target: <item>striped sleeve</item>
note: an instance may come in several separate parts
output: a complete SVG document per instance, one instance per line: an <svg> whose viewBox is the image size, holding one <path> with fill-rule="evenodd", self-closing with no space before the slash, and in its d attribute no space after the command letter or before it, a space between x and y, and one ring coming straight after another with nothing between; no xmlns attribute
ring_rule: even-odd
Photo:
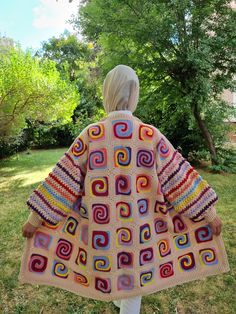
<svg viewBox="0 0 236 314"><path fill-rule="evenodd" d="M87 129L86 127L78 136L69 148L59 160L45 179L32 193L26 202L30 210L38 214L42 219L50 224L55 225L66 217L72 209L78 198L83 193L83 185L87 169L88 148Z"/></svg>
<svg viewBox="0 0 236 314"><path fill-rule="evenodd" d="M157 164L156 165L157 173L161 186L162 193L166 199L173 207L175 211L191 219L199 219L204 218L209 222L213 220L216 216L216 212L215 205L218 201L218 196L212 187L208 183L196 170L181 154L177 149L175 149L168 139L158 130L158 137L156 147Z"/></svg>

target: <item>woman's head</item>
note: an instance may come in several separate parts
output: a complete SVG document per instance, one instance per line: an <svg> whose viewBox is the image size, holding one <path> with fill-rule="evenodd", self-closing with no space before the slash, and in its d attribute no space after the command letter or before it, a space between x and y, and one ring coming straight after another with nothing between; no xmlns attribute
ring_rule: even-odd
<svg viewBox="0 0 236 314"><path fill-rule="evenodd" d="M139 81L138 77L135 72L131 67L124 65L118 65L107 73L106 77L103 83L103 105L107 113L118 110L129 110L132 112L134 112L137 106L139 97Z"/></svg>

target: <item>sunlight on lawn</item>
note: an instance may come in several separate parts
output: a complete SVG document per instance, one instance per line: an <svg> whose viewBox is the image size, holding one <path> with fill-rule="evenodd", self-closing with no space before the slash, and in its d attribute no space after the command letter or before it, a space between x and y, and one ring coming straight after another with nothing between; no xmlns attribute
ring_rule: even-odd
<svg viewBox="0 0 236 314"><path fill-rule="evenodd" d="M41 171L34 171L26 173L18 174L14 176L11 177L8 181L9 184L11 181L20 180L22 181L21 186L25 186L32 185L38 183L38 184L45 179L46 175L47 177L50 171L51 171L52 167L47 167L49 168L45 168L45 170ZM1 189L1 184L0 187ZM4 186L3 187L4 189Z"/></svg>

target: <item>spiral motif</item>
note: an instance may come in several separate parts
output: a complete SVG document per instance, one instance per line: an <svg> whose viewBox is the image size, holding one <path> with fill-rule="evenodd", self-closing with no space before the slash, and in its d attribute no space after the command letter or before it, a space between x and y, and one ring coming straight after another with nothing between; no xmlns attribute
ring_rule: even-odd
<svg viewBox="0 0 236 314"><path fill-rule="evenodd" d="M171 261L166 263L165 263L159 266L160 276L162 278L166 278L174 275L173 264L173 262Z"/></svg>
<svg viewBox="0 0 236 314"><path fill-rule="evenodd" d="M151 177L147 175L138 175L136 179L136 192L139 193L145 192L149 192L151 188Z"/></svg>
<svg viewBox="0 0 236 314"><path fill-rule="evenodd" d="M48 261L48 258L44 256L37 254L32 254L30 258L29 265L29 271L31 272L42 273L46 270Z"/></svg>
<svg viewBox="0 0 236 314"><path fill-rule="evenodd" d="M52 270L53 275L57 276L57 277L65 279L67 278L69 274L69 270L64 264L60 262L55 260L53 263L53 272Z"/></svg>
<svg viewBox="0 0 236 314"><path fill-rule="evenodd" d="M116 229L117 238L116 236L117 247L118 245L118 247L122 245L132 245L133 242L132 233L131 229L123 227Z"/></svg>
<svg viewBox="0 0 236 314"><path fill-rule="evenodd" d="M106 250L110 248L110 231L93 231L92 236L92 245L94 249L99 249Z"/></svg>
<svg viewBox="0 0 236 314"><path fill-rule="evenodd" d="M146 215L147 213L148 215L149 200L147 199L139 199L137 203L138 205L139 214L142 216Z"/></svg>
<svg viewBox="0 0 236 314"><path fill-rule="evenodd" d="M200 261L201 265L213 265L218 263L218 258L217 260L216 252L214 248L204 248L206 249L201 249L199 252L200 257Z"/></svg>
<svg viewBox="0 0 236 314"><path fill-rule="evenodd" d="M88 128L88 133L90 143L92 141L97 141L104 140L105 138L105 129L104 125L100 123L100 124L93 125Z"/></svg>
<svg viewBox="0 0 236 314"><path fill-rule="evenodd" d="M195 230L195 236L197 243L210 241L211 240L213 239L212 233L211 229L209 225L205 226L203 226L198 228L198 229Z"/></svg>
<svg viewBox="0 0 236 314"><path fill-rule="evenodd" d="M180 216L181 215L175 215L172 219L174 228L174 232L177 233L182 233L186 231L187 231L187 227L186 225Z"/></svg>
<svg viewBox="0 0 236 314"><path fill-rule="evenodd" d="M89 287L89 282L88 278L84 275L80 273L74 272L74 281L77 283L87 287L88 285Z"/></svg>
<svg viewBox="0 0 236 314"><path fill-rule="evenodd" d="M126 195L130 195L131 193L131 176L129 175L117 175L115 178L115 183L116 195L121 194Z"/></svg>
<svg viewBox="0 0 236 314"><path fill-rule="evenodd" d="M148 248L140 250L139 260L140 266L150 263L152 263L154 259L154 257L153 248L151 247L149 248Z"/></svg>
<svg viewBox="0 0 236 314"><path fill-rule="evenodd" d="M108 194L108 177L106 176L102 177L96 177L91 179L91 187L90 194L96 196L107 196Z"/></svg>
<svg viewBox="0 0 236 314"><path fill-rule="evenodd" d="M168 145L164 139L165 138L161 138L158 142L157 147L156 145L157 152L159 155L161 159L161 160L165 159L170 155L171 151Z"/></svg>
<svg viewBox="0 0 236 314"><path fill-rule="evenodd" d="M111 280L108 278L103 278L95 277L95 289L100 291L104 293L110 293L111 291Z"/></svg>
<svg viewBox="0 0 236 314"><path fill-rule="evenodd" d="M151 150L140 149L137 153L137 160L136 158L137 167L152 168L154 164L154 152Z"/></svg>
<svg viewBox="0 0 236 314"><path fill-rule="evenodd" d="M99 169L105 169L107 166L107 151L104 147L103 149L98 149L90 152L89 157L89 168L90 170Z"/></svg>
<svg viewBox="0 0 236 314"><path fill-rule="evenodd" d="M85 267L87 263L87 251L85 249L81 248L79 248L78 254L75 261L76 264L81 266L85 268Z"/></svg>
<svg viewBox="0 0 236 314"><path fill-rule="evenodd" d="M121 274L123 275L119 275L117 281L117 289L120 290L132 290L134 287L134 276L129 274Z"/></svg>
<svg viewBox="0 0 236 314"><path fill-rule="evenodd" d="M154 132L153 128L149 127L151 126L143 125L141 124L139 127L139 139L145 141L150 141L150 143L153 139Z"/></svg>
<svg viewBox="0 0 236 314"><path fill-rule="evenodd" d="M92 206L93 218L94 222L98 224L106 224L110 222L110 212L109 205L103 204L93 204Z"/></svg>
<svg viewBox="0 0 236 314"><path fill-rule="evenodd" d="M190 247L191 244L189 240L189 233L184 233L186 234L182 234L180 235L174 236L174 244L176 249L183 249L189 247Z"/></svg>
<svg viewBox="0 0 236 314"><path fill-rule="evenodd" d="M111 257L109 256L94 256L93 259L93 269L97 271L110 272L111 268Z"/></svg>
<svg viewBox="0 0 236 314"><path fill-rule="evenodd" d="M63 229L64 232L74 236L78 225L78 221L74 218L73 217L69 217L66 222Z"/></svg>
<svg viewBox="0 0 236 314"><path fill-rule="evenodd" d="M132 218L132 203L123 202L120 202L116 203L117 216L118 220L123 220L130 221L134 220Z"/></svg>
<svg viewBox="0 0 236 314"><path fill-rule="evenodd" d="M195 265L195 261L194 254L191 252L188 253L178 257L179 267L180 270L183 271L188 271L193 269L197 267Z"/></svg>
<svg viewBox="0 0 236 314"><path fill-rule="evenodd" d="M83 243L87 245L88 243L88 226L89 225L85 224L81 226L81 238L80 238Z"/></svg>
<svg viewBox="0 0 236 314"><path fill-rule="evenodd" d="M131 120L119 119L120 120L116 120L112 121L113 127L114 136L117 138L128 139L129 139L132 137L133 129L133 123Z"/></svg>
<svg viewBox="0 0 236 314"><path fill-rule="evenodd" d="M140 284L141 286L145 286L149 284L152 284L154 279L154 268L149 269L151 270L141 272L140 275Z"/></svg>
<svg viewBox="0 0 236 314"><path fill-rule="evenodd" d="M168 226L166 221L161 218L157 218L154 220L155 232L158 234L160 234L168 231Z"/></svg>
<svg viewBox="0 0 236 314"><path fill-rule="evenodd" d="M52 236L48 234L38 231L35 234L34 242L34 246L38 248L42 248L48 250L50 245L52 241Z"/></svg>
<svg viewBox="0 0 236 314"><path fill-rule="evenodd" d="M140 227L140 243L144 243L148 242L151 238L151 229L149 224L147 223L141 226Z"/></svg>
<svg viewBox="0 0 236 314"><path fill-rule="evenodd" d="M164 215L167 215L168 211L167 205L165 201L162 201L156 200L154 208L154 212L160 213Z"/></svg>
<svg viewBox="0 0 236 314"><path fill-rule="evenodd" d="M119 252L117 255L117 261L118 269L125 268L132 268L133 266L133 260L134 256L132 252L128 252L122 251L124 252Z"/></svg>
<svg viewBox="0 0 236 314"><path fill-rule="evenodd" d="M162 239L157 243L158 249L158 253L160 258L162 258L170 254L171 254L171 250L169 240L167 237L166 239Z"/></svg>
<svg viewBox="0 0 236 314"><path fill-rule="evenodd" d="M73 146L72 148L72 152L75 157L78 157L84 154L87 148L87 144L85 143L84 142L82 138L78 138L76 142Z"/></svg>
<svg viewBox="0 0 236 314"><path fill-rule="evenodd" d="M130 164L131 160L131 148L129 147L121 146L117 146L115 147L114 148L114 163L115 167L123 167L127 168Z"/></svg>
<svg viewBox="0 0 236 314"><path fill-rule="evenodd" d="M58 242L56 250L56 255L60 258L65 260L69 260L71 256L73 247L72 243L64 239L59 239Z"/></svg>

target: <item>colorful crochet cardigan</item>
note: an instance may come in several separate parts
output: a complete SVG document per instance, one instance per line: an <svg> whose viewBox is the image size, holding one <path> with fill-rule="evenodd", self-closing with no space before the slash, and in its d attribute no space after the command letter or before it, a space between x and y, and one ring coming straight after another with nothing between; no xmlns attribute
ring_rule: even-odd
<svg viewBox="0 0 236 314"><path fill-rule="evenodd" d="M22 260L19 278L22 283L43 284L59 287L85 297L106 301L153 293L183 283L229 271L228 260L222 237L213 235L209 223L216 215L215 205L219 198L213 189L175 148L158 128L144 123L128 111L112 111L105 119L89 125L82 131L45 179L32 193L26 202L33 213L29 219L33 225L42 221L33 238L27 239Z"/></svg>

